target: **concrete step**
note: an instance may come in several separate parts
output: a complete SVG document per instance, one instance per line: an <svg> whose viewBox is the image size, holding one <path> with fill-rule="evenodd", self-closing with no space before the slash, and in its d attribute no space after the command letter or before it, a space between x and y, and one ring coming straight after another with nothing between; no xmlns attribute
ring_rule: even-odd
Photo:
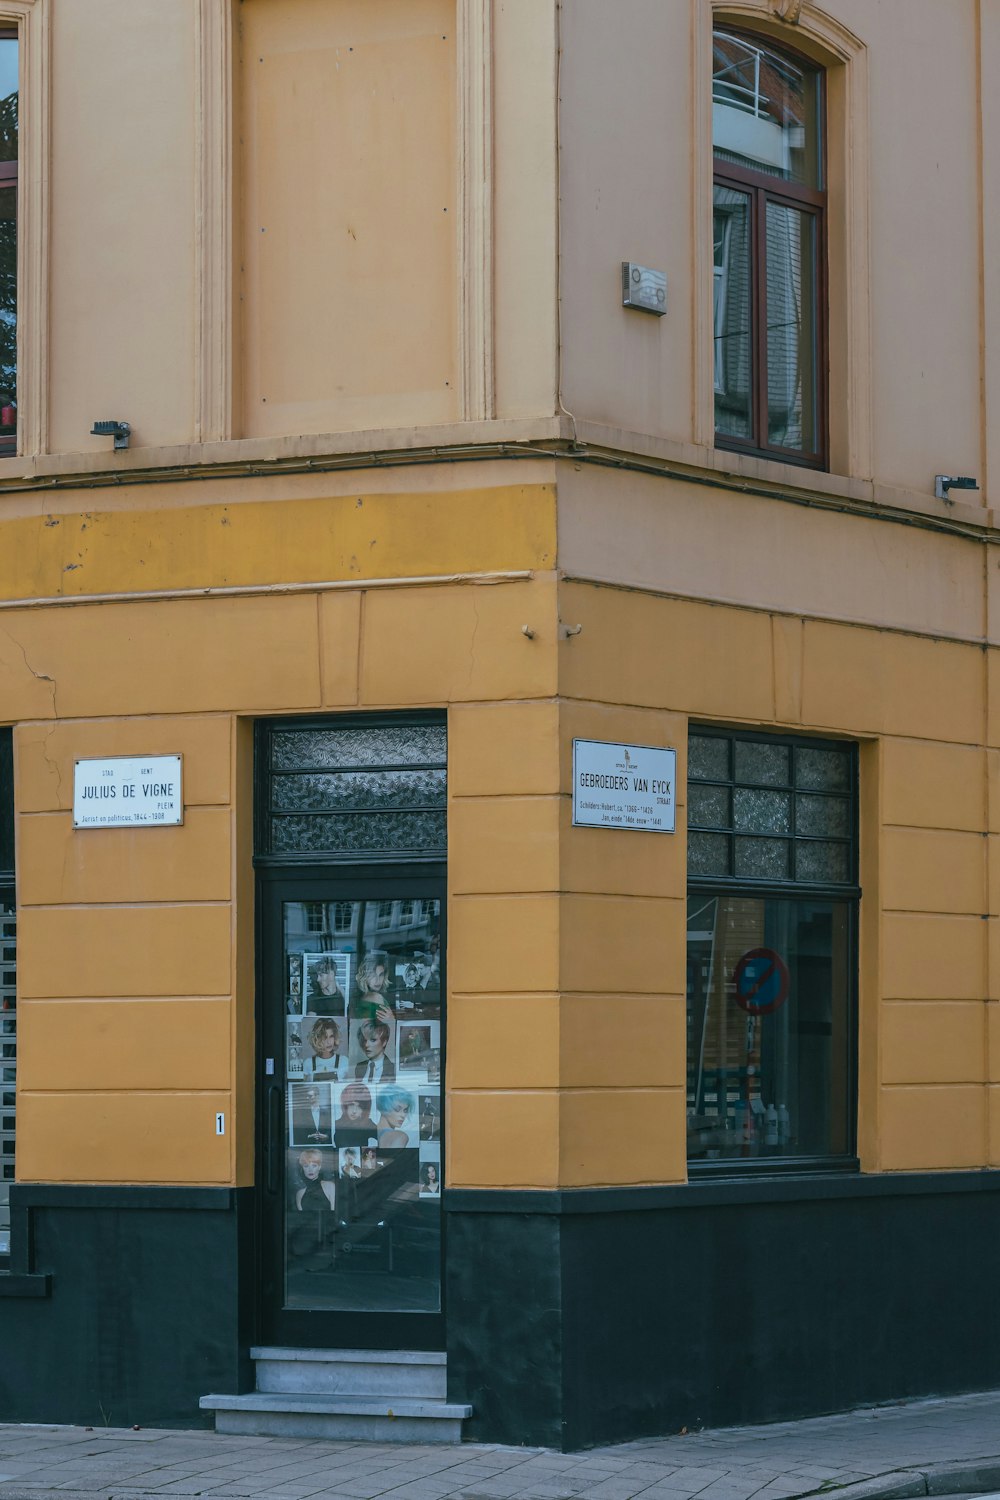
<svg viewBox="0 0 1000 1500"><path fill-rule="evenodd" d="M323 1394L357 1397L443 1399L446 1395L446 1354L441 1351L390 1350L386 1351L305 1349L274 1347L257 1347L250 1351L256 1365L256 1385L259 1392Z"/></svg>
<svg viewBox="0 0 1000 1500"><path fill-rule="evenodd" d="M258 1392L250 1395L208 1395L201 1398L200 1409L214 1411L216 1431L223 1434L291 1437L296 1436L338 1440L414 1443L460 1443L462 1421L473 1413L471 1406L441 1400L295 1393Z"/></svg>

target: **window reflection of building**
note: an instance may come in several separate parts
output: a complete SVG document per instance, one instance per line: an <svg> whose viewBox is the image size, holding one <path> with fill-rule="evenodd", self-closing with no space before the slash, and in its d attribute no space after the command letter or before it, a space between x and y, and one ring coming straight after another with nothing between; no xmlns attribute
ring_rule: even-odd
<svg viewBox="0 0 1000 1500"><path fill-rule="evenodd" d="M719 30L713 37L714 258L714 375L716 435L725 445L790 456L819 465L823 461L820 272L823 250L822 71L764 41Z"/></svg>
<svg viewBox="0 0 1000 1500"><path fill-rule="evenodd" d="M17 275L18 173L18 42L16 30L0 29L0 454L12 452L16 449L17 424Z"/></svg>

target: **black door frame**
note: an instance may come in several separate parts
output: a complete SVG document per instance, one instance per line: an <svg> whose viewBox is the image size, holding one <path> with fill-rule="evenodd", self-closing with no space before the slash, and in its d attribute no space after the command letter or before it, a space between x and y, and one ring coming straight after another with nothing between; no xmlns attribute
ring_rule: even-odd
<svg viewBox="0 0 1000 1500"><path fill-rule="evenodd" d="M446 865L404 861L397 864L263 866L257 870L256 1137L256 1171L257 1321L260 1340L269 1346L432 1350L445 1348L444 1268L446 1215L441 1211L441 1304L438 1313L298 1310L284 1308L285 1115L287 1099L284 1013L265 1003L278 989L284 995L282 909L284 901L382 900L396 898L435 899L441 903L441 1061L442 1099L446 1072ZM265 1073L266 1058L274 1057L275 1074Z"/></svg>
<svg viewBox="0 0 1000 1500"><path fill-rule="evenodd" d="M441 1301L438 1313L318 1312L283 1309L283 1268L280 1255L280 1214L272 1213L268 1233L268 1208L283 1207L284 1163L273 1156L274 1117L268 1118L269 1089L277 1083L284 1108L287 1064L284 1043L268 1052L269 1028L278 1024L265 1005L282 947L281 902L287 900L413 897L440 901L440 1018L441 1092L444 1099L447 1060L446 941L447 913L446 851L376 851L366 855L270 853L270 737L276 729L416 728L447 723L444 711L423 709L373 713L360 710L258 719L255 726L254 786L255 824L255 1153L254 1230L256 1322L258 1342L279 1343L292 1347L444 1349L446 1217L442 1204L440 1253ZM265 1075L265 1057L275 1057L275 1076ZM269 1148L271 1181L277 1169L278 1192L268 1190ZM445 1138L442 1112L442 1147Z"/></svg>

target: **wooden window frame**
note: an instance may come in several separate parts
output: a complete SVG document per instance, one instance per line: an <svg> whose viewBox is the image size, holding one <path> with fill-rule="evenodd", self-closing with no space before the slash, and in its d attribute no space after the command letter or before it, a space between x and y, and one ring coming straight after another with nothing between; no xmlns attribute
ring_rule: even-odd
<svg viewBox="0 0 1000 1500"><path fill-rule="evenodd" d="M15 193L15 235L18 242L20 235L20 205L18 201L19 160L13 161L0 161L0 190L13 188ZM18 449L17 423L12 434L0 434L0 457L15 455ZM0 26L0 41L15 40L20 44L19 29L15 26ZM19 408L19 371L15 370L14 405L16 412ZM15 306L15 318L20 321L20 286L18 286L18 294Z"/></svg>
<svg viewBox="0 0 1000 1500"><path fill-rule="evenodd" d="M829 445L828 375L829 355L828 305L827 188L817 189L742 166L713 154L713 185L745 193L750 203L751 359L750 364L752 437L745 439L715 430L715 447L817 469L828 469ZM768 442L768 353L765 309L767 289L767 205L771 203L811 214L816 224L815 348L813 352L816 387L816 448L809 452ZM805 56L767 37L726 28L754 46L759 44L816 70L818 81L818 128L823 181L827 173L826 72Z"/></svg>

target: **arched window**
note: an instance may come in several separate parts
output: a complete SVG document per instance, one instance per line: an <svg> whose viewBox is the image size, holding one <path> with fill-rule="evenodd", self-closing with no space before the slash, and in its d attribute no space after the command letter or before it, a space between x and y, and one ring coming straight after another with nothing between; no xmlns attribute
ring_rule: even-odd
<svg viewBox="0 0 1000 1500"><path fill-rule="evenodd" d="M713 33L714 275L714 374L716 442L721 446L819 467L826 465L825 239L824 71L797 54L775 47L770 41L726 28Z"/></svg>

